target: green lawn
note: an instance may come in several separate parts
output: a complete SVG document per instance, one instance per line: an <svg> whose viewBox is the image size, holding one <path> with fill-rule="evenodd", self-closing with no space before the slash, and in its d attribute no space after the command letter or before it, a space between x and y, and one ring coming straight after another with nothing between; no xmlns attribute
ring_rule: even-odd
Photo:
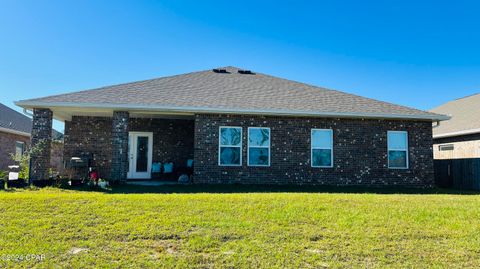
<svg viewBox="0 0 480 269"><path fill-rule="evenodd" d="M357 193L350 189L339 189L350 193L310 188L276 188L269 192L267 187L184 187L128 188L119 187L112 192L102 192L79 190L64 190L52 188L23 191L0 191L0 267L53 267L57 265L64 267L136 267L251 268L285 267L289 268L350 267L480 267L480 196L473 193L412 193L405 194ZM18 261L13 259L28 254L45 255L43 260Z"/></svg>

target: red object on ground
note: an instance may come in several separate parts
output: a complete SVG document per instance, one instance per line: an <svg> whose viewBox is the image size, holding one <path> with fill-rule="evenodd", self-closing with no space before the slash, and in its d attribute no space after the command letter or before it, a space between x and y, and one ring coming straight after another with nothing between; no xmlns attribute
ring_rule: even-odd
<svg viewBox="0 0 480 269"><path fill-rule="evenodd" d="M93 180L97 181L98 179L98 173L96 171L92 171L91 173L90 171L90 179Z"/></svg>

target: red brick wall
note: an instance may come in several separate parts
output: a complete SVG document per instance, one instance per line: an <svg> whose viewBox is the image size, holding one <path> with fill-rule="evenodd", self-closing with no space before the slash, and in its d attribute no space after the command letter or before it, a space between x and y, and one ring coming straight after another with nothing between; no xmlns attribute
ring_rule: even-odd
<svg viewBox="0 0 480 269"><path fill-rule="evenodd" d="M26 151L30 143L30 137L14 134L2 132L0 132L0 170L6 170L8 169L8 165L10 165L14 164L14 162L11 158L10 154L15 154L15 143L16 141L20 141L25 143L25 149Z"/></svg>
<svg viewBox="0 0 480 269"><path fill-rule="evenodd" d="M65 121L64 154L66 162L73 156L79 156L83 154L93 154L95 159L94 164L99 171L100 177L110 179L112 163L112 118L102 117L86 117L74 116L71 121ZM188 159L193 159L194 124L194 120L161 119L153 118L129 118L128 131L149 132L153 132L153 162L172 162L177 166L185 166Z"/></svg>
<svg viewBox="0 0 480 269"><path fill-rule="evenodd" d="M236 183L259 184L311 184L332 185L405 186L428 187L433 186L434 181L433 174L432 128L429 121L375 120L320 118L280 117L249 116L243 115L196 115L195 126L195 150L194 183ZM237 167L218 166L218 134L220 126L236 126L243 127L242 165ZM257 167L247 166L247 127L269 127L271 131L271 167ZM312 168L310 162L310 134L312 128L333 129L333 146L334 160L332 168ZM409 169L389 169L387 154L387 134L388 130L401 130L408 131L409 154Z"/></svg>
<svg viewBox="0 0 480 269"><path fill-rule="evenodd" d="M64 170L63 155L64 148L64 144L62 142L52 141L51 147L50 164L50 165L54 172L59 172L57 173L63 174Z"/></svg>
<svg viewBox="0 0 480 269"><path fill-rule="evenodd" d="M112 151L112 119L105 117L78 117L74 116L71 121L65 121L64 150L64 160L68 162L73 157L81 157L82 154L89 155L93 155L94 159L94 164L97 168L101 178L107 178L110 176L110 172Z"/></svg>

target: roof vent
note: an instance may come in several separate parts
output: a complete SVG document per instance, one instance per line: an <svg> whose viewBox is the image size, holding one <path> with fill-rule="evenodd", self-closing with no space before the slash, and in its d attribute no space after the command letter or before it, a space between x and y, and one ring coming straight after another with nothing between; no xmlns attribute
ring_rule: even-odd
<svg viewBox="0 0 480 269"><path fill-rule="evenodd" d="M250 70L238 70L238 73L243 74L255 74Z"/></svg>
<svg viewBox="0 0 480 269"><path fill-rule="evenodd" d="M212 70L214 71L212 72L219 73L228 73L226 69L223 69L217 68Z"/></svg>

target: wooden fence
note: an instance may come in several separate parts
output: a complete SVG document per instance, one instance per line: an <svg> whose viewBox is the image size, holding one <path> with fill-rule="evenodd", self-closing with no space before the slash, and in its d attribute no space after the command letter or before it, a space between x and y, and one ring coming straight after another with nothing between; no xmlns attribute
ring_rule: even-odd
<svg viewBox="0 0 480 269"><path fill-rule="evenodd" d="M480 190L480 158L470 158L468 159L458 159L436 160L434 161L435 179L436 185L440 187L460 189L467 190Z"/></svg>

